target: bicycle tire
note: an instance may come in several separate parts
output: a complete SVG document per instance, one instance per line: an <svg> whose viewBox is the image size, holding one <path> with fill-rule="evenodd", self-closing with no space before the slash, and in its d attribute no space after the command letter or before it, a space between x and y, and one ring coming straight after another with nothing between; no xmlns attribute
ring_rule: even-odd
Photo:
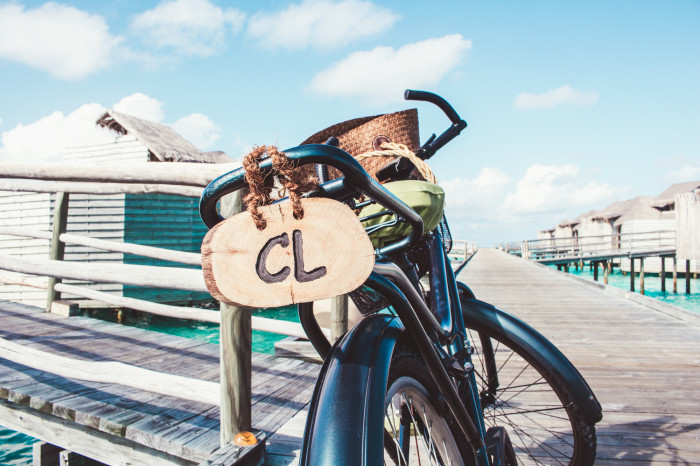
<svg viewBox="0 0 700 466"><path fill-rule="evenodd" d="M444 402L438 394L438 389L422 360L410 350L397 346L393 354L387 381L387 392L385 400L385 409L384 464L410 465L414 464L445 465L474 465L474 458L472 452Z"/></svg>
<svg viewBox="0 0 700 466"><path fill-rule="evenodd" d="M539 362L538 355L517 343L502 330L482 323L470 316L465 316L467 336L474 349L472 360L480 395L486 428L505 427L516 453L518 464L567 464L575 466L585 466L594 464L596 452L595 426L585 421L580 408L574 401L573 391L562 378ZM488 390L488 383L484 347L489 351L488 344L493 348L494 360L497 369L499 386L494 392Z"/></svg>

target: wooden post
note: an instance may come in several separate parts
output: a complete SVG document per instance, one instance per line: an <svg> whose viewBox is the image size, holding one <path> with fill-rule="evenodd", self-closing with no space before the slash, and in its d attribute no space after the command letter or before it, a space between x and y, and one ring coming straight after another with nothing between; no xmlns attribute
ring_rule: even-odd
<svg viewBox="0 0 700 466"><path fill-rule="evenodd" d="M645 293L645 281L644 283L645 278L644 257L640 257L640 292L643 296Z"/></svg>
<svg viewBox="0 0 700 466"><path fill-rule="evenodd" d="M591 264L593 268L594 281L598 281L598 262L596 261L592 261Z"/></svg>
<svg viewBox="0 0 700 466"><path fill-rule="evenodd" d="M251 309L220 303L221 320L220 329L220 376L221 398L220 431L220 439L222 447L229 444L237 433L243 431L251 429L251 404L252 332ZM229 217L244 210L241 190L222 199L220 206L222 216Z"/></svg>
<svg viewBox="0 0 700 466"><path fill-rule="evenodd" d="M252 338L251 309L220 303L221 316L220 335L220 373L221 395L220 438L222 446L230 444L237 432L251 430L251 400Z"/></svg>
<svg viewBox="0 0 700 466"><path fill-rule="evenodd" d="M665 258L666 257L662 256L660 257L661 261L661 269L660 276L661 284L661 291L664 292L666 291L665 280L665 274L666 276L665 267Z"/></svg>
<svg viewBox="0 0 700 466"><path fill-rule="evenodd" d="M348 295L344 294L331 299L331 343L333 343L339 339L348 329Z"/></svg>
<svg viewBox="0 0 700 466"><path fill-rule="evenodd" d="M674 254L673 259L673 269L672 273L673 289L673 293L677 293L677 258Z"/></svg>
<svg viewBox="0 0 700 466"><path fill-rule="evenodd" d="M52 230L52 236L50 250L49 259L62 261L64 257L65 243L61 242L59 238L61 234L65 233L67 224L69 197L68 193L57 192L55 196L54 207L54 212ZM55 291L54 286L61 280L53 277L48 277L46 311L50 312L52 304L54 300L60 299L60 294Z"/></svg>
<svg viewBox="0 0 700 466"><path fill-rule="evenodd" d="M604 263L604 284L608 284L609 275L610 267L610 261L608 260L607 259Z"/></svg>
<svg viewBox="0 0 700 466"><path fill-rule="evenodd" d="M630 291L635 291L634 274L635 276L634 269L634 258L630 257Z"/></svg>
<svg viewBox="0 0 700 466"><path fill-rule="evenodd" d="M33 444L32 449L33 458L32 459L32 466L59 466L59 455L63 448L44 442L38 442Z"/></svg>
<svg viewBox="0 0 700 466"><path fill-rule="evenodd" d="M691 278L690 265L690 260L686 260L686 294L690 294L691 292L691 286L690 282Z"/></svg>

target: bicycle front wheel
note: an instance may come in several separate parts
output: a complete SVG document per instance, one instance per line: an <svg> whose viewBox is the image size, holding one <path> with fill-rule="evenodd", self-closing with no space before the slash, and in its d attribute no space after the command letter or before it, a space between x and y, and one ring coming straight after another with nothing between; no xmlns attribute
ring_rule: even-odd
<svg viewBox="0 0 700 466"><path fill-rule="evenodd" d="M473 454L446 406L439 396L437 388L423 362L414 353L398 347L393 356L389 374L385 401L384 442L384 464L395 465L470 465L474 463Z"/></svg>
<svg viewBox="0 0 700 466"><path fill-rule="evenodd" d="M539 361L537 355L518 345L505 333L465 318L468 337L474 349L472 356L486 427L504 427L507 431L519 464L584 466L594 464L596 450L595 427L585 421L567 385L556 373L548 371ZM497 375L498 387L494 384L493 374Z"/></svg>

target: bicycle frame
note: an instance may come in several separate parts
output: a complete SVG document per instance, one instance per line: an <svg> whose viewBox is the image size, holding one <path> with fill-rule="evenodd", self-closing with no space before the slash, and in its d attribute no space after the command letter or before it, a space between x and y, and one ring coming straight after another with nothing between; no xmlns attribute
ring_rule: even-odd
<svg viewBox="0 0 700 466"><path fill-rule="evenodd" d="M400 323L388 316L380 314L365 318L332 348L313 317L313 305L299 305L300 320L312 342L325 360L312 405L327 413L338 408L338 399L347 399L362 393L372 396L386 392L387 387L379 384L385 380L394 347L399 337L396 332L403 332L422 358L475 454L476 465L500 464L499 451L491 449L487 455L486 432L482 415L481 396L495 396L499 384L491 346L486 346L487 371L488 393L478 393L474 372L470 370L470 343L466 337L465 319L471 319L489 327L501 327L521 345L530 349L541 361L576 387L575 401L584 408L588 422L596 423L602 416L601 408L585 380L564 355L550 342L535 330L520 320L486 303L476 300L469 289L456 281L437 231L423 239L430 252L430 308L418 291L418 276L403 252L392 260L377 261L373 273L365 284L385 297L393 309ZM302 458L309 454L308 450L322 446L324 453L336 458L348 458L357 455L357 445L343 445L343 437L337 437L329 419L315 419L312 411L308 419ZM368 406L366 413L355 413L357 425L369 425L371 415L379 409L380 400ZM357 377L358 365L375 374L372 385L367 385L367 376ZM361 348L365 358L359 365L356 357L348 355L354 348ZM324 385L331 380L343 380L342 384L334 383L334 390ZM339 417L349 422L346 413L338 412ZM375 318L381 318L382 324L376 325ZM363 452L368 455L372 450L369 446ZM318 460L317 451L311 456ZM466 299L460 299L460 290ZM380 456L381 450L372 453Z"/></svg>
<svg viewBox="0 0 700 466"><path fill-rule="evenodd" d="M422 217L371 178L351 155L331 145L306 145L284 151L296 166L307 164L332 165L346 176L322 184L308 197L326 197L348 203L353 209L358 195L366 195L412 226L410 235L376 250L375 268L365 284L383 296L393 311L392 316L381 313L367 316L332 346L315 320L312 303L298 304L300 321L312 344L325 361L315 389L307 422L301 459L304 464L306 458L327 458L327 464L334 464L339 457L353 464L380 464L383 449L380 432L364 432L363 440L374 439L373 443L347 445L347 436L338 435L338 430L348 425L376 428L380 424L374 416L384 411L387 376L395 344L409 342L423 361L460 430L474 452L477 466L500 464L499 448L489 448L481 404L495 395L498 384L497 370L490 341L482 341L486 359L487 393L479 393L471 360L472 348L467 338L465 319L489 329L499 329L571 385L576 404L583 407L587 422L596 423L602 416L600 406L582 376L561 352L540 334L522 321L492 306L477 300L466 286L457 282L437 229L424 236ZM200 202L200 215L209 228L222 220L216 209L217 202L224 195L246 187L245 172L240 169L217 178L207 187ZM419 151L426 159L467 126L443 99L428 93L418 93L419 100L434 99L454 124L437 139L433 136ZM420 249L427 252L427 269L430 279L429 300L423 294L416 266L407 255ZM387 169L388 178L407 174L399 160ZM271 160L265 158L258 166L265 176L272 170ZM363 393L362 403L357 403L357 393ZM361 411L353 410L358 405L363 406Z"/></svg>

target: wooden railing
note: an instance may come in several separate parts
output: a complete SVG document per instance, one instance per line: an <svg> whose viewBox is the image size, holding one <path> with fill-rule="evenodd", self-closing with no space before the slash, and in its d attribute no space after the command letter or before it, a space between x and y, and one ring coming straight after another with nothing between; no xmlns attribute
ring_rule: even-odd
<svg viewBox="0 0 700 466"><path fill-rule="evenodd" d="M465 261L478 250L478 243L461 240L454 240L453 242L451 251L448 254L449 259L455 261Z"/></svg>
<svg viewBox="0 0 700 466"><path fill-rule="evenodd" d="M676 248L676 234L674 229L653 231L591 236L577 236L531 240L522 242L519 252L513 249L508 252L520 255L525 259L546 263L569 262L602 258L651 256L656 255L670 255L674 253Z"/></svg>
<svg viewBox="0 0 700 466"><path fill-rule="evenodd" d="M238 165L178 163L107 164L91 165L61 163L36 165L22 164L5 164L0 167L0 191L56 193L52 232L0 225L0 235L50 240L49 259L34 259L9 255L0 255L0 269L40 277L48 277L48 281L40 281L27 277L0 278L0 282L47 290L47 311L51 309L62 293L158 315L220 324L221 375L219 384L146 370L135 366L112 362L87 363L46 353L0 339L0 356L42 370L60 373L66 377L124 385L154 392L221 406L221 445L229 444L237 432L251 428L251 329L304 338L305 334L299 324L253 316L250 309L221 304L219 311L162 304L113 294L88 288L80 284L61 283L64 279L145 287L207 292L200 267L190 268L98 262L64 261L65 245L71 244L161 260L193 267L200 266L199 254L128 243L110 241L66 232L69 199L72 194L138 194L157 193L198 198L210 180ZM333 341L348 329L348 296L341 296L331 300L331 330L323 329ZM465 241L455 241L450 258L464 261L476 251L478 244ZM240 196L232 195L222 201L222 215L229 216L242 211Z"/></svg>
<svg viewBox="0 0 700 466"><path fill-rule="evenodd" d="M200 268L189 268L97 262L64 261L65 244L74 244L193 266L201 265L199 254L141 245L117 242L66 233L69 196L74 193L88 194L157 193L199 198L206 183L237 166L229 164L225 165L181 163L145 163L138 165L90 165L89 170L83 165L62 163L37 165L19 164L5 164L0 167L0 191L55 192L53 231L41 231L0 225L0 235L51 240L49 259L33 259L0 254L0 269L29 275L49 277L47 282L40 282L24 277L0 280L4 283L47 289L47 311L62 293L158 315L216 323L220 324L221 374L220 384L155 372L122 363L106 362L86 363L32 349L0 339L0 356L38 369L54 372L73 378L118 384L221 406L221 445L228 444L237 432L250 429L251 329L298 337L306 337L300 324L251 316L251 310L220 304L220 311L162 304L116 295L75 284L61 283L63 279L203 292L207 291ZM346 329L347 307L343 308L343 299L333 309L335 337ZM240 196L227 200L229 215L241 211Z"/></svg>

